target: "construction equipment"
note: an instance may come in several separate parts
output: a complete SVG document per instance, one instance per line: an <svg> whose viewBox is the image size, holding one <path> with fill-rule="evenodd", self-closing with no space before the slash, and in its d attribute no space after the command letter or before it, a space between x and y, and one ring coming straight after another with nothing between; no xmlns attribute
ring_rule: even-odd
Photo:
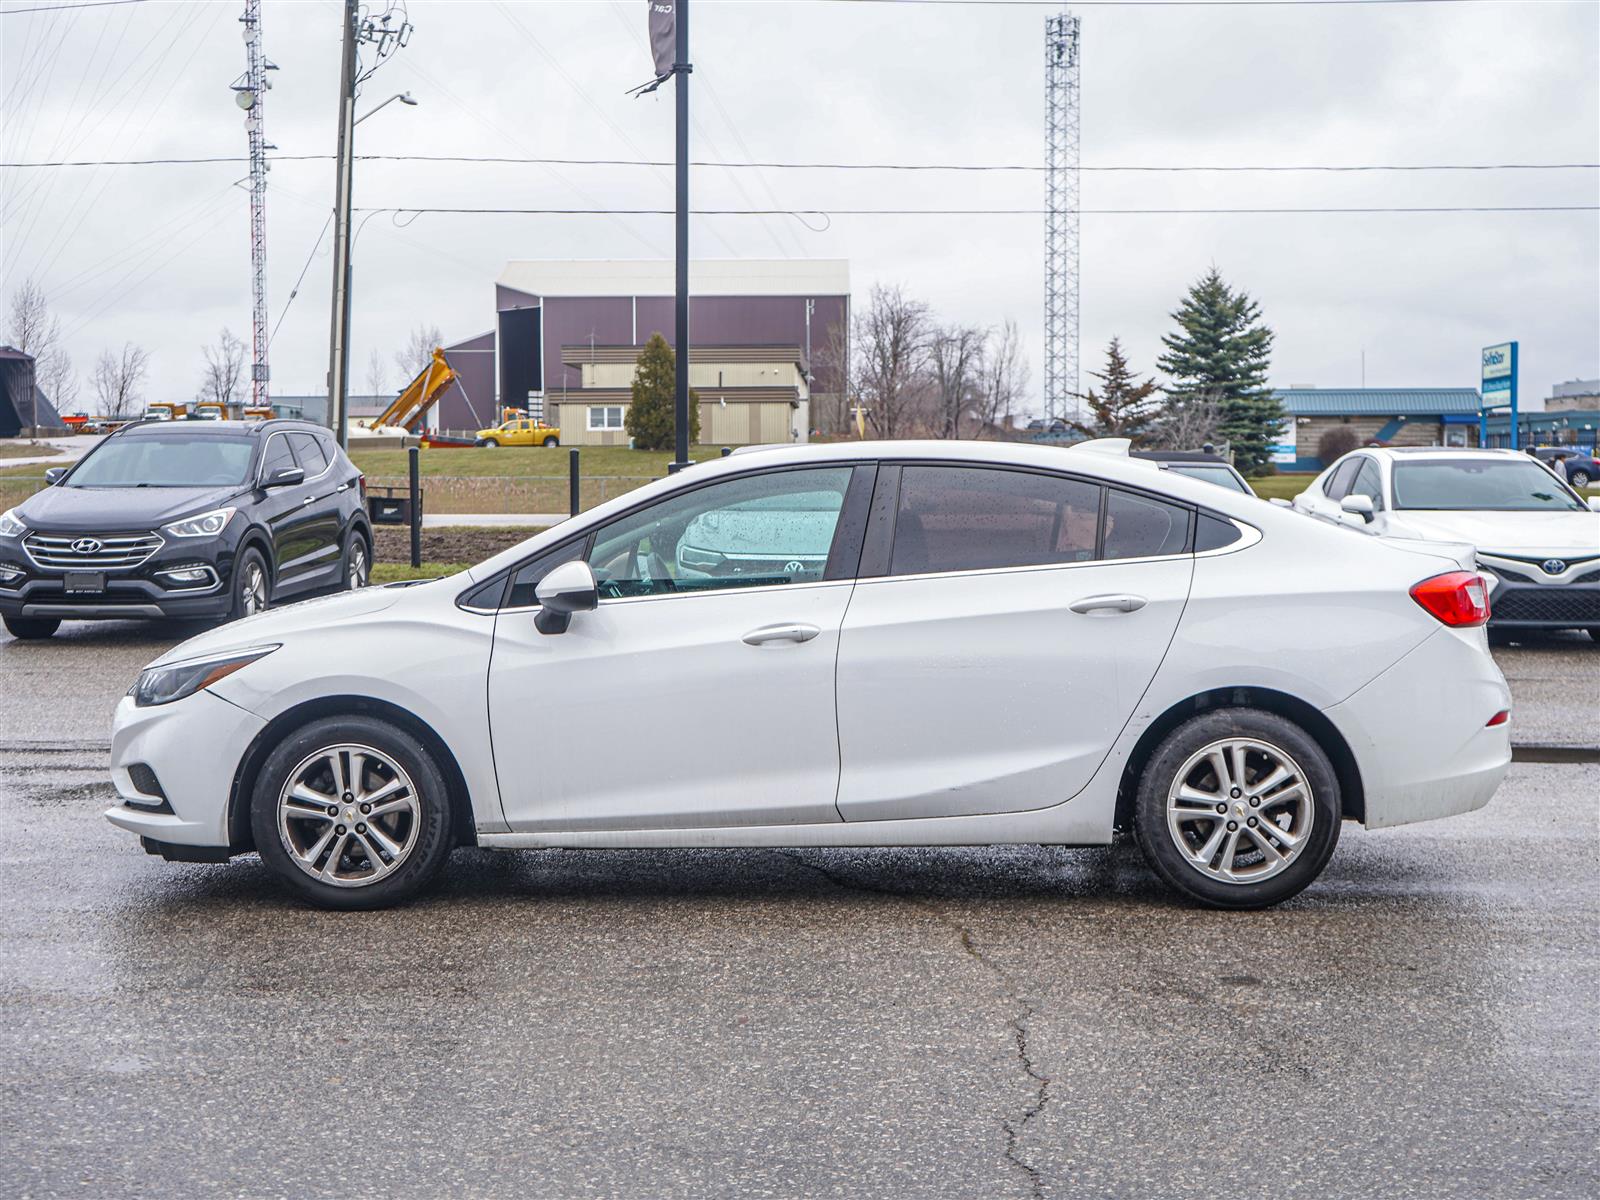
<svg viewBox="0 0 1600 1200"><path fill-rule="evenodd" d="M383 413L372 422L371 428L398 427L412 428L423 421L429 412L457 377L446 359L442 347L434 351L428 366L414 378Z"/></svg>

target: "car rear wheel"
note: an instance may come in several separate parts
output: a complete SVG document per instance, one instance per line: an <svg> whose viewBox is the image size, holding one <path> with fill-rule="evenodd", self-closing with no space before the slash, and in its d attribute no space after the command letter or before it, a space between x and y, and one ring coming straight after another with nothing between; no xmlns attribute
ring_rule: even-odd
<svg viewBox="0 0 1600 1200"><path fill-rule="evenodd" d="M252 831L260 857L297 895L321 907L352 910L381 908L410 899L437 876L452 849L451 800L443 776L431 755L409 734L386 721L365 716L319 718L289 735L269 756L256 779L251 806Z"/></svg>
<svg viewBox="0 0 1600 1200"><path fill-rule="evenodd" d="M30 618L5 616L3 620L5 627L12 636L20 640L40 640L49 638L57 631L61 623L60 619L48 618Z"/></svg>
<svg viewBox="0 0 1600 1200"><path fill-rule="evenodd" d="M353 591L367 586L370 581L371 560L369 547L365 536L358 530L352 530L346 540L343 557L343 578L345 590Z"/></svg>
<svg viewBox="0 0 1600 1200"><path fill-rule="evenodd" d="M236 620L265 611L270 607L271 589L271 574L265 558L259 550L253 546L248 548L241 554L235 567L233 578L233 603L230 619Z"/></svg>
<svg viewBox="0 0 1600 1200"><path fill-rule="evenodd" d="M1205 713L1178 727L1162 742L1142 773L1135 805L1134 833L1149 864L1167 883L1190 898L1213 908L1247 909L1270 906L1296 895L1322 872L1338 841L1342 805L1337 778L1325 751L1303 729L1277 714L1250 708L1228 708Z"/></svg>
<svg viewBox="0 0 1600 1200"><path fill-rule="evenodd" d="M548 436L543 440L542 445L546 448L558 447L559 443L558 439L553 436Z"/></svg>
<svg viewBox="0 0 1600 1200"><path fill-rule="evenodd" d="M1569 473L1568 480L1571 485L1577 488L1583 488L1588 486L1593 481L1588 471L1579 469Z"/></svg>

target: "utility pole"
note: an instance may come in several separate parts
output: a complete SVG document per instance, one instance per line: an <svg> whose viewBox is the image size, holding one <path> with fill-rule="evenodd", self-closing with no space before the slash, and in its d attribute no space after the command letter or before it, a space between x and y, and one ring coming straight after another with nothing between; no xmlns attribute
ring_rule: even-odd
<svg viewBox="0 0 1600 1200"><path fill-rule="evenodd" d="M689 76L693 69L689 59L689 0L675 0L675 47L674 66L676 97L676 307L675 458L669 469L674 472L689 466L690 398L689 230Z"/></svg>
<svg viewBox="0 0 1600 1200"><path fill-rule="evenodd" d="M343 7L344 23L341 61L340 109L337 139L333 258L333 295L328 382L328 420L337 443L342 447L347 445L347 400L348 396L351 268L350 245L353 172L353 139L359 15L358 0L345 0Z"/></svg>
<svg viewBox="0 0 1600 1200"><path fill-rule="evenodd" d="M238 106L244 110L250 160L250 237L252 272L252 328L251 401L253 406L260 407L270 404L268 352L269 330L266 289L265 212L268 163L265 153L274 147L266 141L264 127L264 93L272 86L265 73L278 68L262 54L260 0L245 0L244 14L241 18L247 55L247 70L232 86Z"/></svg>

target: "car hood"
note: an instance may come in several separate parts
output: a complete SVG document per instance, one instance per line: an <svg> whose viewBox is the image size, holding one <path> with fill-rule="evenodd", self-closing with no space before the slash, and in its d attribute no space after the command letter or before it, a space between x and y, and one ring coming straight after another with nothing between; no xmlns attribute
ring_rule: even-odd
<svg viewBox="0 0 1600 1200"><path fill-rule="evenodd" d="M1600 512L1521 512L1413 511L1401 510L1394 513L1390 523L1391 536L1469 543L1484 552L1525 558L1549 555L1600 554Z"/></svg>
<svg viewBox="0 0 1600 1200"><path fill-rule="evenodd" d="M52 486L33 495L16 508L17 513L29 528L45 532L95 533L153 529L172 521L225 505L249 490L238 486L208 487L83 488Z"/></svg>
<svg viewBox="0 0 1600 1200"><path fill-rule="evenodd" d="M383 586L326 596L288 605L223 625L179 644L152 662L151 666L285 642L293 635L385 610L398 602L406 589L401 586Z"/></svg>

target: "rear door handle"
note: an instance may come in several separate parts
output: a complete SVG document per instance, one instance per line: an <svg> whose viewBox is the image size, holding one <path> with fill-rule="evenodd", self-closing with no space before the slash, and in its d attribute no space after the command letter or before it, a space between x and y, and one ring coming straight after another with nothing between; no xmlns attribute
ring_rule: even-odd
<svg viewBox="0 0 1600 1200"><path fill-rule="evenodd" d="M821 631L819 627L802 623L784 623L760 627L747 633L742 639L746 644L757 646L769 643L784 641L802 643L817 637Z"/></svg>
<svg viewBox="0 0 1600 1200"><path fill-rule="evenodd" d="M1073 613L1084 614L1099 611L1109 611L1129 613L1139 610L1147 604L1147 598L1131 594L1107 594L1086 597L1074 602L1069 607Z"/></svg>

